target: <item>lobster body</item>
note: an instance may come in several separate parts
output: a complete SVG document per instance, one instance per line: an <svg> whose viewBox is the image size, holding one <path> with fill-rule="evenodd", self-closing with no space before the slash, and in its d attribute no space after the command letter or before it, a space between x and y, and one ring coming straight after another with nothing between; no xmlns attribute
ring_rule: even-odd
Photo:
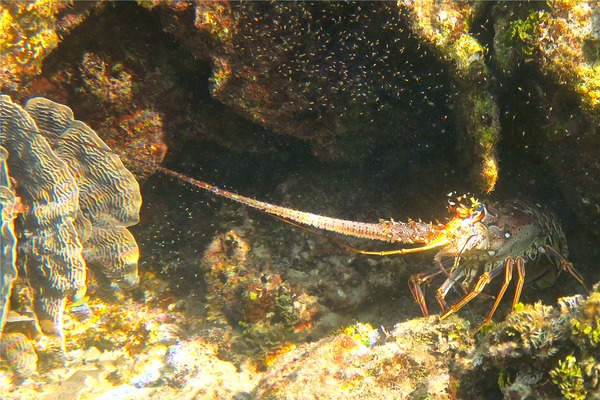
<svg viewBox="0 0 600 400"><path fill-rule="evenodd" d="M486 215L482 223L487 228L489 245L487 250L487 254L481 261L487 265L487 269L492 270L509 257L522 257L529 265L534 264L540 267L539 274L553 274L552 284L561 270L559 260L555 257L550 257L545 249L548 245L565 258L568 257L568 250L564 233L558 219L552 212L537 205L522 201L512 201L504 203L493 203L488 206ZM526 282L538 281L541 277L528 271ZM465 261L469 257L465 256Z"/></svg>
<svg viewBox="0 0 600 400"><path fill-rule="evenodd" d="M539 270L537 274L528 273L527 282L536 281L544 274L553 273L552 284L561 269L559 261L556 257L550 257L546 249L548 245L564 258L568 256L566 241L561 225L553 213L539 206L523 201L511 201L502 203L491 203L485 207L485 214L480 221L473 223L471 235L459 234L453 242L442 249L436 256L437 261L446 256L460 257L460 262L469 273L469 278L473 278L485 271L492 271L502 266L508 257L520 257L529 263L536 264ZM469 282L465 282L467 286L471 286Z"/></svg>
<svg viewBox="0 0 600 400"><path fill-rule="evenodd" d="M493 307L484 322L490 321L512 277L513 270L516 266L518 277L513 304L513 309L519 299L523 284L527 282L543 287L552 285L562 270L567 270L587 290L581 276L567 259L568 251L565 237L558 219L552 212L537 205L522 201L512 201L501 203L490 203L486 206L473 199L470 207L458 206L456 217L444 226L443 233L447 242L435 256L436 268L429 273L414 275L410 281L411 289L415 298L420 305L424 315L429 315L421 285L439 274L446 274L446 279L437 292L436 297L444 313L442 319L457 311L479 294L490 281L504 272L504 281ZM451 307L446 306L445 298L449 290L458 284L464 289L465 295L459 302ZM452 261L451 269L444 268L445 262L450 257Z"/></svg>

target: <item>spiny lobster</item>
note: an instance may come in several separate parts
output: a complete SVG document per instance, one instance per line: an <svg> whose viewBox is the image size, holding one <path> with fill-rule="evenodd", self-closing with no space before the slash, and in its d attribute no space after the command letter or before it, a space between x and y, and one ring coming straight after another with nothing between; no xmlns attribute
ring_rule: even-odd
<svg viewBox="0 0 600 400"><path fill-rule="evenodd" d="M451 203L452 218L446 224L411 221L403 222L384 220L374 224L328 217L270 204L230 192L163 167L157 167L160 171L202 189L288 221L353 237L407 244L422 243L420 247L375 252L353 249L358 253L382 256L420 252L440 248L434 259L435 265L431 270L411 276L409 280L410 289L424 316L429 314L422 286L440 274L446 278L435 294L442 311L442 319L456 312L481 293L485 286L504 271L504 281L490 311L484 320L484 324L491 320L513 276L513 268L518 273L512 308L518 303L526 278L525 264L531 264L530 270L527 274L527 282L540 285L550 275L551 285L564 269L581 284L585 291L589 293L581 275L567 259L568 252L565 237L557 217L551 212L539 206L522 201L484 204L473 198L460 197L457 203ZM445 300L448 291L458 283L466 293L461 300L449 307Z"/></svg>

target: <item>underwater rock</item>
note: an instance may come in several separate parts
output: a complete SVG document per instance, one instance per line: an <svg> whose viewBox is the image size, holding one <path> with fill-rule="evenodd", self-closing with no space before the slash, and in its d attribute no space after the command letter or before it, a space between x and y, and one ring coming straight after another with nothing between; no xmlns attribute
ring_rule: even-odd
<svg viewBox="0 0 600 400"><path fill-rule="evenodd" d="M456 387L453 381L453 369L462 362L461 351L463 346L469 343L468 325L457 317L437 323L433 318L411 320L399 324L390 332L380 332L369 325L358 323L345 329L341 333L314 343L302 345L279 358L258 384L254 393L259 398L285 398L290 392L299 398L355 398L378 399L400 398L411 399L456 399Z"/></svg>
<svg viewBox="0 0 600 400"><path fill-rule="evenodd" d="M162 92L169 89L169 82L150 75L154 72L136 70L123 61L118 61L107 55L100 56L95 53L87 51L75 63L65 60L63 64L53 65L52 72L39 78L39 82L35 79L26 92L17 94L23 98L28 98L33 95L57 99L62 103L72 105L79 115L85 115L87 124L94 127L97 133L121 159L127 168L140 177L146 178L155 172L155 166L164 159L167 149L164 139L163 117L156 110L158 101L145 92ZM145 80L147 86L143 87L145 96L141 99L133 94L139 95L141 80ZM81 87L75 88L73 80L77 80Z"/></svg>
<svg viewBox="0 0 600 400"><path fill-rule="evenodd" d="M87 41L86 35L94 35L94 41L99 40L95 35L103 29L94 23L84 22L76 35L68 38L45 63L44 71L27 82L21 90L11 93L13 99L24 101L32 97L41 96L63 104L68 104L121 158L126 166L139 178L146 178L156 172L156 165L162 161L166 155L167 147L164 141L163 110L174 105L173 97L177 97L179 92L173 93L173 72L163 70L170 67L169 61L161 59L161 67L149 66L145 57L134 54L139 48L128 48L126 55L108 50L100 50L107 44L102 41L97 45L101 48L95 52L91 51L83 44ZM131 45L120 43L121 48Z"/></svg>
<svg viewBox="0 0 600 400"><path fill-rule="evenodd" d="M16 88L25 75L36 75L41 69L41 61L57 46L59 38L55 29L56 22L55 17L59 10L66 7L68 3L56 2L20 3L3 3L0 12L2 16L1 25L0 47L2 56L2 64L0 75L0 83L4 89L9 88Z"/></svg>
<svg viewBox="0 0 600 400"><path fill-rule="evenodd" d="M75 4L61 1L29 1L27 2L3 2L0 6L0 52L2 59L0 66L0 88L3 92L16 90L27 80L40 73L43 61L56 47L64 35L84 20L91 9L101 6L101 2L83 2Z"/></svg>
<svg viewBox="0 0 600 400"><path fill-rule="evenodd" d="M178 397L186 393L194 393L201 398L236 398L244 393L250 393L258 380L260 375L245 366L241 368L236 366L232 363L222 360L219 354L218 346L210 343L200 338L194 338L169 348L169 352L166 361L165 378L170 386L180 390Z"/></svg>
<svg viewBox="0 0 600 400"><path fill-rule="evenodd" d="M596 122L600 121L600 72L598 68L598 51L600 47L600 7L596 1L578 1L561 0L549 2L542 7L532 7L528 5L513 8L506 5L495 5L495 35L494 46L498 56L497 62L505 73L514 73L520 62L534 62L542 72L552 77L556 82L576 95L582 107Z"/></svg>
<svg viewBox="0 0 600 400"><path fill-rule="evenodd" d="M309 142L314 153L329 159L355 160L374 150L377 139L387 143L390 135L403 143L408 151L418 127L402 129L410 113L421 113L445 107L443 70L436 69L435 61L410 36L394 2L334 2L330 3L290 2L257 3L251 2L199 2L192 6L175 8L172 4L156 3L153 12L160 13L165 30L174 34L198 59L209 59L212 67L210 83L212 98L229 106L239 114L279 134L293 136ZM420 95L424 79L429 79L430 97ZM431 131L421 130L418 135L429 135ZM197 30L189 30L190 18ZM383 132L375 126L391 127Z"/></svg>
<svg viewBox="0 0 600 400"><path fill-rule="evenodd" d="M118 150L117 154L120 156L125 166L130 170L141 180L150 176L156 172L156 168L164 159L167 153L167 146L164 140L165 130L161 114L152 110L152 106L145 108L139 107L125 114L121 113L121 117L116 121L116 125L112 127L113 132L115 131L126 132L126 135L112 135L113 139L109 141L113 150L116 146Z"/></svg>
<svg viewBox="0 0 600 400"><path fill-rule="evenodd" d="M477 176L482 190L487 193L494 190L498 177L498 164L496 152L496 145L500 137L499 108L491 88L492 75L486 64L485 57L486 49L471 33L471 24L486 5L480 2L448 1L440 2L433 0L423 1L399 1L398 4L406 17L413 32L438 53L440 58L449 63L454 87L456 91L457 119L461 125L458 130L465 130L472 143L473 154L479 160L474 172Z"/></svg>
<svg viewBox="0 0 600 400"><path fill-rule="evenodd" d="M28 279L34 291L34 308L44 333L62 336L62 320L67 298L77 302L86 292L86 255L94 274L129 288L137 282L137 261L139 253L135 240L125 227L137 223L141 199L139 187L132 174L124 168L121 162L87 125L73 119L72 111L68 107L40 98L30 100L24 109L13 103L8 96L1 96L2 125L2 141L9 154L10 175L17 180L17 194L21 197L25 210L22 216L22 230L19 234L18 250Z"/></svg>
<svg viewBox="0 0 600 400"><path fill-rule="evenodd" d="M109 69L106 63L98 55L88 52L83 55L80 70L83 82L83 86L82 90L86 93L98 98L98 100L117 109L125 107L132 101L132 76L122 68L115 68Z"/></svg>
<svg viewBox="0 0 600 400"><path fill-rule="evenodd" d="M103 136L115 153L120 156L126 166L140 178L146 178L156 171L155 166L163 160L167 151L167 147L163 140L164 132L163 121L160 113L154 111L159 101L148 94L142 98L133 94L139 91L142 80L148 86L143 89L148 92L160 92L169 89L170 82L162 76L163 71L141 71L125 66L131 63L120 62L106 55L101 56L89 51L84 53L76 71L70 72L80 78L82 87L76 95L85 98L85 110L79 111L91 115L94 125L100 128L96 131ZM67 86L56 74L53 80L60 86ZM98 102L102 111L98 113Z"/></svg>
<svg viewBox="0 0 600 400"><path fill-rule="evenodd" d="M250 246L236 231L230 231L225 234L217 236L206 250L202 262L206 272L205 280L208 287L207 298L209 319L218 325L232 328L241 327L242 331L241 335L236 335L232 341L231 347L234 353L259 358L264 358L273 351L294 341L312 329L314 322L322 311L315 297L304 292L298 285L284 281L280 275L269 271L268 264L261 267L255 266L250 259Z"/></svg>
<svg viewBox="0 0 600 400"><path fill-rule="evenodd" d="M139 388L153 386L157 385L162 378L166 364L165 363L165 357L167 353L167 346L163 345L155 345L149 352L142 357L138 356L139 359L135 363L128 383Z"/></svg>
<svg viewBox="0 0 600 400"><path fill-rule="evenodd" d="M597 134L600 128L600 69L598 65L600 6L598 2L561 0L549 2L517 3L499 3L493 7L492 19L494 23L494 62L504 75L505 96L510 103L512 115L503 123L505 139L512 140L511 147L524 146L532 150L523 156L542 161L553 174L552 181L560 183L559 187L565 203L564 208L573 211L594 236L600 237L600 176L597 155L600 150L600 141Z"/></svg>

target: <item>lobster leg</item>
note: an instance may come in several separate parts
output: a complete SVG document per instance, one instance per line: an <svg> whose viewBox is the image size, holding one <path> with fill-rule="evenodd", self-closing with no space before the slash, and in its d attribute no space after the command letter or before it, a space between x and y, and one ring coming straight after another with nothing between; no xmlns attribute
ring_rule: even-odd
<svg viewBox="0 0 600 400"><path fill-rule="evenodd" d="M465 272L463 268L458 269L454 269L447 278L437 291L436 298L438 302L443 313L448 312L448 307L445 298L448 292L454 285L457 281L465 275Z"/></svg>
<svg viewBox="0 0 600 400"><path fill-rule="evenodd" d="M415 300L419 305L421 309L423 316L425 317L429 316L428 308L427 307L424 293L421 287L422 284L428 281L439 274L443 272L443 270L438 269L431 273L422 273L410 276L409 281L409 287L413 296Z"/></svg>
<svg viewBox="0 0 600 400"><path fill-rule="evenodd" d="M513 312L516 306L519 301L522 290L525 280L525 260L521 257L517 257L516 262L518 278L515 290L512 307ZM485 321L488 322L490 321Z"/></svg>
<svg viewBox="0 0 600 400"><path fill-rule="evenodd" d="M440 319L444 319L458 311L474 298L478 296L483 290L488 283L499 274L502 270L507 268L509 264L510 271L512 276L512 258L510 263L508 262L509 258L502 266L494 268L493 270L484 272L479 278L472 291L470 292L441 316ZM504 283L508 286L508 281ZM510 278L507 279L510 281Z"/></svg>
<svg viewBox="0 0 600 400"><path fill-rule="evenodd" d="M551 255L558 260L561 264L562 268L574 277L580 284L584 288L585 292L589 295L590 291L585 284L583 278L579 272L574 268L573 264L566 259L566 258L559 253L551 246L545 244L544 249L547 253L547 254Z"/></svg>
<svg viewBox="0 0 600 400"><path fill-rule="evenodd" d="M493 305L490 311L483 322L484 325L488 323L492 318L499 304L502 299L509 284L512 278L513 271L513 267L516 263L518 278L512 307L513 311L520 297L524 281L525 276L524 261L522 257L517 257L515 262L510 256L505 261L504 265L505 275L505 279Z"/></svg>
<svg viewBox="0 0 600 400"><path fill-rule="evenodd" d="M424 293L421 287L421 284L428 280L431 276L424 277L421 275L414 275L409 278L409 287L413 296L415 300L419 305L421 309L422 313L424 317L428 317L429 313L427 307Z"/></svg>

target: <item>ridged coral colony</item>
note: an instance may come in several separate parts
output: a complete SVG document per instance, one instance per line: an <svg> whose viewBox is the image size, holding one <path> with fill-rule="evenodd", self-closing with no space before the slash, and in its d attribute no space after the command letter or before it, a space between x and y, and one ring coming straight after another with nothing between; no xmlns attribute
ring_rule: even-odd
<svg viewBox="0 0 600 400"><path fill-rule="evenodd" d="M137 265L139 254L137 243L127 227L137 223L142 200L138 183L122 163L87 125L74 119L70 108L43 98L33 98L23 108L3 94L0 98L0 136L5 163L1 182L3 223L2 314L7 312L10 287L15 277L14 266L26 275L21 277L28 282L33 291L35 313L42 331L47 334L62 337L63 325L63 313L68 299L76 301L82 298L86 291L86 278L89 271L102 284L116 284L123 288L129 288L138 284ZM5 241L13 231L11 222L16 210L11 206L10 191L21 199L22 207L17 216L16 241ZM17 257L11 256L16 247ZM9 183L16 182L13 189Z"/></svg>

